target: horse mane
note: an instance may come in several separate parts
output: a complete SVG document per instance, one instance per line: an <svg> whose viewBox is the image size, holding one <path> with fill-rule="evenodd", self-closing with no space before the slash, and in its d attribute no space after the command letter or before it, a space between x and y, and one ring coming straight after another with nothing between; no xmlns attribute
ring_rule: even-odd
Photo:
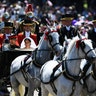
<svg viewBox="0 0 96 96"><path fill-rule="evenodd" d="M71 52L72 48L76 42L78 40L79 40L78 36L77 36L73 38L69 44L68 47L67 51L64 57L67 57L70 52Z"/></svg>
<svg viewBox="0 0 96 96"><path fill-rule="evenodd" d="M44 39L45 34L44 33L39 41L38 47L42 45L41 44Z"/></svg>

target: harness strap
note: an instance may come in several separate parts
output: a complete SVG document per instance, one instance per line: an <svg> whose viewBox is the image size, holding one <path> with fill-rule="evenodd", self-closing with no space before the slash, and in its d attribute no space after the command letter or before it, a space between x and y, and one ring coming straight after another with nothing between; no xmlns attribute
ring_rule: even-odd
<svg viewBox="0 0 96 96"><path fill-rule="evenodd" d="M21 69L21 71L26 82L28 82L28 80L27 71L26 73L24 69Z"/></svg>
<svg viewBox="0 0 96 96"><path fill-rule="evenodd" d="M75 84L77 83L75 82L81 80L82 74L82 72L80 76L73 76L70 74L69 73L67 69L66 60L64 60L64 64L62 64L63 75L70 80L74 81L73 82L72 91L70 95L68 96L73 96L74 92L76 88ZM63 62L62 61L62 63L63 63Z"/></svg>
<svg viewBox="0 0 96 96"><path fill-rule="evenodd" d="M23 66L21 61L21 63L21 68L20 68L24 78L27 83L28 81L28 75L26 74L28 74L25 70L26 67L24 65ZM25 63L29 58L29 56L27 56L27 59L25 56L24 63L25 65ZM28 66L27 64L26 66Z"/></svg>
<svg viewBox="0 0 96 96"><path fill-rule="evenodd" d="M53 78L55 73L57 70L62 64L62 63L61 61L58 65L57 64L53 70L53 73L52 73L50 78Z"/></svg>
<svg viewBox="0 0 96 96"><path fill-rule="evenodd" d="M62 73L62 72L56 76L54 76L54 75L57 70L62 64L63 63L59 63L58 66L57 64L53 70L53 73L51 74L50 79L48 82L44 82L41 78L41 82L45 84L49 84L50 83L55 81L53 80L56 80ZM43 71L42 70L42 72L43 72Z"/></svg>
<svg viewBox="0 0 96 96"><path fill-rule="evenodd" d="M75 83L76 85L76 81L73 82L72 90L71 94L68 96L73 96L73 94L76 88Z"/></svg>
<svg viewBox="0 0 96 96"><path fill-rule="evenodd" d="M54 84L54 80L58 78L61 74L61 72L58 76L54 76L54 75L56 71L62 64L63 63L60 63L57 65L56 66L53 70L53 72L50 77L51 79L50 80L50 84L52 88L54 93L57 95L57 90L55 85Z"/></svg>
<svg viewBox="0 0 96 96"><path fill-rule="evenodd" d="M26 63L26 62L31 56L31 54L28 54L24 59L24 63Z"/></svg>
<svg viewBox="0 0 96 96"><path fill-rule="evenodd" d="M54 93L57 95L57 90L54 84L54 82L50 82L50 84Z"/></svg>
<svg viewBox="0 0 96 96"><path fill-rule="evenodd" d="M88 61L87 63L84 67L82 71L81 69L82 73L82 77L83 77L87 74L86 73L91 65Z"/></svg>
<svg viewBox="0 0 96 96"><path fill-rule="evenodd" d="M37 67L41 68L42 64L41 64L37 62L35 61L37 60L33 60L34 65Z"/></svg>
<svg viewBox="0 0 96 96"><path fill-rule="evenodd" d="M70 80L75 81L79 81L81 79L82 75L81 76L77 76L71 75L67 69L67 67L66 63L67 63L65 59L64 62L61 62L65 64L62 64L63 75Z"/></svg>

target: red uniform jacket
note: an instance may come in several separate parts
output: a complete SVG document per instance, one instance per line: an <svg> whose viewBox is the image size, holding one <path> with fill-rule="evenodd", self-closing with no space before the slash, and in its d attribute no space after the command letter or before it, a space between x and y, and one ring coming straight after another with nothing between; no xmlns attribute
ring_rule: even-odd
<svg viewBox="0 0 96 96"><path fill-rule="evenodd" d="M20 33L19 33L17 37L18 37L18 41L19 45L20 45L22 41L25 37L24 33L22 32ZM32 33L31 32L30 36L34 41L37 46L37 35Z"/></svg>

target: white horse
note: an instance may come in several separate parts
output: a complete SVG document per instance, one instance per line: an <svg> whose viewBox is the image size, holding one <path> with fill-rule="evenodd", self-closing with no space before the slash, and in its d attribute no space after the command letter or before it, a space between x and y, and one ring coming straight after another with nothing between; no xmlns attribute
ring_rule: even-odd
<svg viewBox="0 0 96 96"><path fill-rule="evenodd" d="M48 31L47 33L46 31L40 40L39 45L38 43L38 48L35 50L31 56L23 55L19 56L14 60L13 61L10 68L10 74L13 74L10 77L11 84L13 89L14 89L15 93L16 96L20 96L20 94L18 88L20 84L24 85L24 86L28 87L28 96L33 96L34 92L35 89L39 87L40 87L40 83L41 83L39 79L40 75L40 67L47 61L53 58L52 57L51 55L52 53L53 52L58 55L59 55L60 51L61 51L62 47L59 43L59 36L58 32L54 32ZM28 67L27 65L28 63Z"/></svg>
<svg viewBox="0 0 96 96"><path fill-rule="evenodd" d="M50 93L54 96L80 96L81 91L82 87L82 84L81 86L80 81L83 75L80 69L81 60L84 58L89 60L90 57L90 63L91 61L91 56L92 58L96 57L96 54L94 50L93 49L92 43L91 40L84 38L86 37L81 37L80 34L78 39L78 36L73 39L69 44L69 46L65 55L63 61L59 62L54 60L51 60L47 62L42 66L40 71L41 77L41 82L42 80L41 86L42 96L48 96L48 93ZM93 60L94 62L94 59Z"/></svg>

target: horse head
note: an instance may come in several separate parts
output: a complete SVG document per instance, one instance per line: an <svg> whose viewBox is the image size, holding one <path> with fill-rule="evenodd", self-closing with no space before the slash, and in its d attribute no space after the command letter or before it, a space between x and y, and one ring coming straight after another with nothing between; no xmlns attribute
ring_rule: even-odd
<svg viewBox="0 0 96 96"><path fill-rule="evenodd" d="M49 28L47 28L44 32L44 33L39 42L38 47L36 52L36 56L34 57L36 57L35 61L39 62L40 65L44 64L45 62L51 59L53 59L53 57L54 55L59 56L61 54L62 48L62 47L59 42L59 33L56 31L55 30L53 31Z"/></svg>
<svg viewBox="0 0 96 96"><path fill-rule="evenodd" d="M78 38L79 36L79 40L76 41L76 48L81 49L81 53L80 51L81 54L83 51L84 55L83 56L81 56L90 61L94 61L96 57L96 53L93 47L92 41L91 40L84 37L79 34Z"/></svg>
<svg viewBox="0 0 96 96"><path fill-rule="evenodd" d="M59 35L57 31L57 30L48 29L45 33L45 38L48 42L48 46L54 51L57 56L59 55L62 49L62 47L59 42Z"/></svg>

